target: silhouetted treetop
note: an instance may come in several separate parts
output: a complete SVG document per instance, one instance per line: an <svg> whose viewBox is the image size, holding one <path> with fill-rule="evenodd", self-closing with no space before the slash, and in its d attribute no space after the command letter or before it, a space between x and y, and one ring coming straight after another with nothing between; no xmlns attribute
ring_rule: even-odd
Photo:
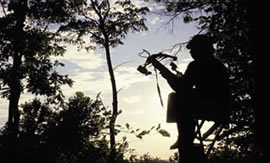
<svg viewBox="0 0 270 163"><path fill-rule="evenodd" d="M83 3L77 6L77 11L76 16L73 16L68 24L61 26L60 31L73 31L77 33L77 39L86 34L89 38L91 43L94 43L100 45L105 45L106 42L108 42L110 46L114 47L119 44L123 44L122 39L130 32L136 32L147 30L147 28L144 23L146 19L144 16L149 11L147 7L138 7L132 4L130 0L120 0L116 1L113 5L107 0L97 1L99 0L91 0L91 1ZM92 45L89 45L89 48L96 48Z"/></svg>
<svg viewBox="0 0 270 163"><path fill-rule="evenodd" d="M64 14L57 9L62 8L60 1L47 1L25 0L12 0L8 1L1 1L2 12L0 18L0 83L1 95L9 100L9 118L8 122L13 129L17 130L19 119L19 115L18 106L21 94L26 91L36 95L43 95L51 98L51 102L63 102L63 94L60 88L61 85L72 85L72 80L66 75L59 74L56 70L56 66L63 66L63 64L58 61L51 60L51 56L62 56L65 51L65 47L59 44L58 38L59 36L54 29L51 29L52 23L63 23L64 19L60 19L60 15L55 14L57 13ZM39 3L43 4L41 7ZM67 11L66 15L70 13Z"/></svg>
<svg viewBox="0 0 270 163"><path fill-rule="evenodd" d="M106 138L108 127L110 117L99 96L95 99L85 96L82 92L77 92L75 96L62 104L55 105L50 103L48 100L42 100L35 98L34 100L27 102L22 105L21 118L19 125L18 139L16 142L16 149L15 147L13 153L9 153L9 142L7 141L10 135L9 129L5 127L0 130L0 162L9 162L12 160L18 162L26 161L31 163L38 162L44 163L51 162L91 162L95 163L101 160L108 160L109 153L108 142Z"/></svg>

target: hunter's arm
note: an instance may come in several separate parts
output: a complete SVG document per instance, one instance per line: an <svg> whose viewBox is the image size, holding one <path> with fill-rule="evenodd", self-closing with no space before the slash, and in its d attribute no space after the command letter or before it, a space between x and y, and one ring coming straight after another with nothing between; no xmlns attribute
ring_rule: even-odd
<svg viewBox="0 0 270 163"><path fill-rule="evenodd" d="M174 74L168 69L158 61L154 59L152 60L151 61L152 65L157 69L159 70L161 75L165 78L172 89L176 91L177 83L179 79L179 77L176 77L178 76Z"/></svg>

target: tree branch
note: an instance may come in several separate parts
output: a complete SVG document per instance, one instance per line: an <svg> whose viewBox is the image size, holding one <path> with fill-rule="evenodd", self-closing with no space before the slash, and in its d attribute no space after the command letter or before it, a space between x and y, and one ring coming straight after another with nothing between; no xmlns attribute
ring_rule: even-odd
<svg viewBox="0 0 270 163"><path fill-rule="evenodd" d="M117 65L112 69L115 70L119 67L125 64L130 63L136 61L134 60L130 61L127 61Z"/></svg>

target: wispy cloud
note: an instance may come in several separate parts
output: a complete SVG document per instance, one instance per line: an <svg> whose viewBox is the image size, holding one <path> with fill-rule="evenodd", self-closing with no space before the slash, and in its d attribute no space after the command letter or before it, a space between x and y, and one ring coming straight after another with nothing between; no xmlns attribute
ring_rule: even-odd
<svg viewBox="0 0 270 163"><path fill-rule="evenodd" d="M140 82L145 82L152 81L149 78L141 74L137 71L136 67L128 66L122 66L115 70L117 80L119 87L128 87L133 84Z"/></svg>
<svg viewBox="0 0 270 163"><path fill-rule="evenodd" d="M80 67L86 69L94 69L99 68L107 64L105 60L102 56L102 55L98 53L93 51L87 52L87 51L83 49L78 51L77 47L75 46L68 46L67 49L67 53L66 51L64 58L61 60L66 61L68 61L74 64L75 64Z"/></svg>
<svg viewBox="0 0 270 163"><path fill-rule="evenodd" d="M149 20L149 23L153 25L154 25L160 22L161 21L160 17L153 17L153 18Z"/></svg>
<svg viewBox="0 0 270 163"><path fill-rule="evenodd" d="M68 74L75 82L72 88L65 88L65 93L69 96L73 94L77 91L82 91L91 94L96 94L102 92L102 96L108 96L111 92L111 83L109 74L107 68L107 64L105 58L100 53L92 51L87 53L85 50L78 51L75 46L68 46L67 51L63 58L58 58L61 62L65 63L65 67L59 69L62 74ZM115 76L117 84L118 89L125 89L136 83L149 81L149 78L142 75L135 69L138 68L133 66L127 65L121 65L115 69Z"/></svg>
<svg viewBox="0 0 270 163"><path fill-rule="evenodd" d="M141 102L142 98L141 96L137 95L138 96L123 97L122 100L124 103L129 104L134 104L140 102Z"/></svg>

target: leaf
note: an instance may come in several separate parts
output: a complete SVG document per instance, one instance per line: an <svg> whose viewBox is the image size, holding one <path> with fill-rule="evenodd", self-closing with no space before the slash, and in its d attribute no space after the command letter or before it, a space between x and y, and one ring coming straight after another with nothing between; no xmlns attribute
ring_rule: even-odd
<svg viewBox="0 0 270 163"><path fill-rule="evenodd" d="M129 129L130 129L130 126L127 122L126 124L126 128Z"/></svg>
<svg viewBox="0 0 270 163"><path fill-rule="evenodd" d="M160 128L161 126L161 125L159 122L157 129L156 127L157 132Z"/></svg>
<svg viewBox="0 0 270 163"><path fill-rule="evenodd" d="M117 125L114 126L120 128L121 128L121 125L117 124Z"/></svg>
<svg viewBox="0 0 270 163"><path fill-rule="evenodd" d="M145 136L143 135L149 134L149 132L145 130L143 131L138 135L140 135Z"/></svg>
<svg viewBox="0 0 270 163"><path fill-rule="evenodd" d="M170 137L170 136L169 132L163 129L161 129L158 131L162 136L166 137Z"/></svg>
<svg viewBox="0 0 270 163"><path fill-rule="evenodd" d="M76 91L76 96L80 98L83 98L84 96L84 94L82 92L78 91L77 93Z"/></svg>
<svg viewBox="0 0 270 163"><path fill-rule="evenodd" d="M142 139L142 136L140 135L136 135L136 137L139 137L137 138Z"/></svg>
<svg viewBox="0 0 270 163"><path fill-rule="evenodd" d="M128 139L126 138L128 137L124 136L122 137L123 141L126 141Z"/></svg>
<svg viewBox="0 0 270 163"><path fill-rule="evenodd" d="M143 136L149 134L151 132L149 131L145 130L143 131L137 135L135 136L137 137L141 139L142 139Z"/></svg>
<svg viewBox="0 0 270 163"><path fill-rule="evenodd" d="M117 115L119 115L124 111L121 110L119 110Z"/></svg>

